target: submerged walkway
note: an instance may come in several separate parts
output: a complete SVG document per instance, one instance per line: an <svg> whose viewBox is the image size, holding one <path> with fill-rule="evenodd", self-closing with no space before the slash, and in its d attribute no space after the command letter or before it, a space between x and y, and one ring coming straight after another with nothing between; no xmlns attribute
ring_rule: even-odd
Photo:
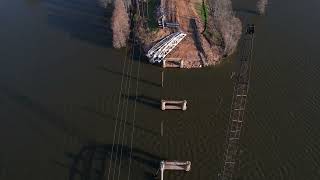
<svg viewBox="0 0 320 180"><path fill-rule="evenodd" d="M226 146L226 150L224 156L224 164L222 172L220 176L220 180L232 180L235 167L238 155L240 137L244 119L245 110L246 108L247 96L249 88L250 78L250 63L252 56L254 37L254 26L248 26L247 29L246 34L243 40L243 45L240 50L240 69L237 75L235 84L234 89L232 102L230 115L229 122L229 128L227 134Z"/></svg>

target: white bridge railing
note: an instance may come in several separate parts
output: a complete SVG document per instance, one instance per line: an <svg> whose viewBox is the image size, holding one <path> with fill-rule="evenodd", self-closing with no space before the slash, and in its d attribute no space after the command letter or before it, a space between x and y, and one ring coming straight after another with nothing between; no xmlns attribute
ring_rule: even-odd
<svg viewBox="0 0 320 180"><path fill-rule="evenodd" d="M185 33L181 32L177 32L169 35L164 38L159 42L152 47L148 52L146 56L148 57L150 62L153 63L161 63L166 56L183 40L186 35Z"/></svg>

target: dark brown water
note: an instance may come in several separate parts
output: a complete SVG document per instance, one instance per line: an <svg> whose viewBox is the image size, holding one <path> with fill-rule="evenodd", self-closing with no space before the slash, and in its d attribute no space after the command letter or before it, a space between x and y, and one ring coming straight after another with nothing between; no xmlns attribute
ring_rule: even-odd
<svg viewBox="0 0 320 180"><path fill-rule="evenodd" d="M125 50L116 51L111 48L110 30L107 26L110 20L110 9L104 9L94 0L1 0L0 5L0 130L0 179L8 180L23 179L41 180L84 179L99 179L108 166L111 153L122 72ZM318 43L320 38L319 1L271 1L266 17L257 17L249 12L254 9L254 1L247 0L235 3L235 8L249 16L257 24L256 43L246 126L241 146L242 156L238 174L241 179L315 180L320 178L320 107L319 103L320 97L320 69ZM130 179L151 179L151 173L154 173L159 159L192 160L192 169L190 173L176 172L166 173L166 179L215 179L221 167L225 130L227 123L232 91L231 73L234 69L234 60L229 60L218 67L199 70L165 71L165 88L160 87L161 70L142 61L134 132L133 151ZM123 129L116 130L116 144L124 144L122 152L120 174L118 178L119 168L110 171L111 179L127 179L133 118L133 100L138 64L134 61L130 91L124 93L120 100L129 99L128 116L120 110L117 127L125 125L125 134L122 142ZM180 98L188 100L188 112L161 112L158 107L158 103L161 98ZM164 137L160 136L160 122L164 121ZM120 158L121 145L118 149L117 166ZM123 84L129 86L126 75ZM121 116L126 122L121 123Z"/></svg>

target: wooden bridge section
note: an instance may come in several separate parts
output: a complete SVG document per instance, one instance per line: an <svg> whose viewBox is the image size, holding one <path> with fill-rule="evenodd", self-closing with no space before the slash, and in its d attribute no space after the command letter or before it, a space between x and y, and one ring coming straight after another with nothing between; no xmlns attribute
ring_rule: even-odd
<svg viewBox="0 0 320 180"><path fill-rule="evenodd" d="M240 70L236 76L236 80L234 88L233 96L230 115L229 120L229 125L227 133L226 150L224 156L224 163L222 171L219 177L220 180L232 180L236 164L238 157L239 144L242 127L243 127L245 110L246 108L247 96L249 88L250 76L250 63L252 56L253 45L254 39L254 26L252 25L247 28L246 34L243 40L243 44L240 48Z"/></svg>
<svg viewBox="0 0 320 180"><path fill-rule="evenodd" d="M191 162L189 161L161 161L160 163L161 179L162 180L164 179L164 171L167 170L173 170L186 171L190 171L191 169Z"/></svg>
<svg viewBox="0 0 320 180"><path fill-rule="evenodd" d="M162 67L165 68L183 68L183 60L180 58L165 58L162 62Z"/></svg>
<svg viewBox="0 0 320 180"><path fill-rule="evenodd" d="M187 101L185 100L181 101L165 100L161 100L161 110L181 110L186 111L187 109Z"/></svg>

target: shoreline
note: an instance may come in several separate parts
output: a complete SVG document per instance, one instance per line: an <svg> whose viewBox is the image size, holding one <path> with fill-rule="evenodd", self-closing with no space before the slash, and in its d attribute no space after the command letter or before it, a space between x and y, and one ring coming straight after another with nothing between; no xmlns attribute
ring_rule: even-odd
<svg viewBox="0 0 320 180"><path fill-rule="evenodd" d="M156 20L155 15L157 14L151 9L146 21L143 17L133 17L137 23L137 30L136 34L144 52L145 53L154 45L162 39L172 33L177 32L182 32L186 34L186 37L164 58L177 59L183 59L183 68L187 69L200 68L210 66L214 66L220 63L223 59L223 55L222 48L209 42L205 35L205 21L200 13L203 12L199 8L205 7L202 0L192 0L189 2L185 0L166 0L165 9L168 14L166 19L170 22L175 22L179 24L179 28L163 28L152 22ZM152 4L151 7L159 9L160 4ZM150 8L149 4L146 8Z"/></svg>

